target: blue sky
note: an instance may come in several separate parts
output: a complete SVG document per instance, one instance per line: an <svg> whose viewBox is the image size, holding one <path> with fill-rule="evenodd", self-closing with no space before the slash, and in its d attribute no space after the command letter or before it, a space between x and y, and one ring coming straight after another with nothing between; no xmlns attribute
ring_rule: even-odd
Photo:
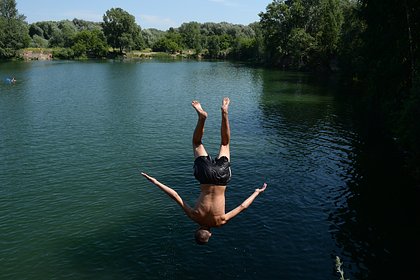
<svg viewBox="0 0 420 280"><path fill-rule="evenodd" d="M118 7L135 16L137 24L144 28L154 28L166 30L170 27L178 27L183 23L193 21L202 23L207 22L226 22L245 25L259 20L259 13L266 10L266 6L273 0L73 0L69 1L57 0L16 0L19 13L25 15L28 22L31 23L39 21L72 19L76 18L91 21L101 21L104 14L108 9Z"/></svg>

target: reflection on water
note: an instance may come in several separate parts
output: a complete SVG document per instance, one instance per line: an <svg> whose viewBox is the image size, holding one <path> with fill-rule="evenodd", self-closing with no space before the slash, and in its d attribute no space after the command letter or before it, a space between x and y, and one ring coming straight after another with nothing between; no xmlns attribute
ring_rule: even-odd
<svg viewBox="0 0 420 280"><path fill-rule="evenodd" d="M410 255L417 233L413 226L416 198L405 193L411 182L401 169L399 160L383 141L367 140L354 117L352 102L341 95L335 80L294 73L250 68L225 62L69 62L4 63L0 69L0 76L14 72L19 82L12 87L0 84L0 271L2 279L198 279L339 279L335 269L335 255L343 259L346 276L352 279L373 279L404 275L404 264L414 264L402 256ZM266 180L269 189L247 210L222 229L215 229L211 244L204 247L194 245L193 234L195 227L172 201L138 175L139 169L149 172L178 191L192 205L199 192L192 173L191 137L197 117L189 102L199 99L208 113L204 143L211 154L217 154L220 137L220 102L225 95L231 98L230 116L232 132L232 180L227 190L227 209L234 208Z"/></svg>

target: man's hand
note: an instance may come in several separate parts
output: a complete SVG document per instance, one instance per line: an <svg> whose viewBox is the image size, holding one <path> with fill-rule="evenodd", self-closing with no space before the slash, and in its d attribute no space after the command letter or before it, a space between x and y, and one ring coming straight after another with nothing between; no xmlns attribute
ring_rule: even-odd
<svg viewBox="0 0 420 280"><path fill-rule="evenodd" d="M223 216L224 222L225 223L226 223L231 219L237 215L241 212L246 209L252 204L254 200L260 193L264 192L267 186L267 185L265 182L262 187L254 190L256 191L249 197L240 205Z"/></svg>
<svg viewBox="0 0 420 280"><path fill-rule="evenodd" d="M258 189L255 190L255 192L260 193L264 192L267 186L267 185L265 182L262 187Z"/></svg>

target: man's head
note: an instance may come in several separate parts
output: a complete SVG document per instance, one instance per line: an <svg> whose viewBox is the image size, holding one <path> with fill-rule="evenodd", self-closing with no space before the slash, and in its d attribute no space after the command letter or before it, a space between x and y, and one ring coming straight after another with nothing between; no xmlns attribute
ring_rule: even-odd
<svg viewBox="0 0 420 280"><path fill-rule="evenodd" d="M204 245L208 243L209 239L210 238L212 234L209 229L209 228L200 227L195 233L195 237L196 243L200 245Z"/></svg>

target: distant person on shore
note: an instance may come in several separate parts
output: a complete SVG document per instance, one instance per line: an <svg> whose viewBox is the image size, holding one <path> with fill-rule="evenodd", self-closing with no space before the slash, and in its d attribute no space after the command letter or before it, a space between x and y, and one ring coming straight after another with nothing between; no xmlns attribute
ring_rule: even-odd
<svg viewBox="0 0 420 280"><path fill-rule="evenodd" d="M185 203L175 190L163 184L156 179L142 172L143 176L162 190L180 205L188 217L200 226L195 233L195 239L197 243L201 245L207 243L212 234L210 230L213 227L220 227L226 223L251 205L255 198L261 193L265 191L267 184L265 183L259 188L241 204L237 207L229 212L225 214L225 193L226 187L231 178L230 159L230 130L228 116L228 109L230 102L229 98L224 98L221 107L222 116L221 129L221 142L219 154L216 159L212 159L205 149L202 143L202 139L204 132L204 125L208 114L202 109L201 104L197 101L192 101L192 105L198 114L198 121L194 131L192 141L195 159L194 164L194 176L200 183L201 193L196 203L194 209Z"/></svg>

